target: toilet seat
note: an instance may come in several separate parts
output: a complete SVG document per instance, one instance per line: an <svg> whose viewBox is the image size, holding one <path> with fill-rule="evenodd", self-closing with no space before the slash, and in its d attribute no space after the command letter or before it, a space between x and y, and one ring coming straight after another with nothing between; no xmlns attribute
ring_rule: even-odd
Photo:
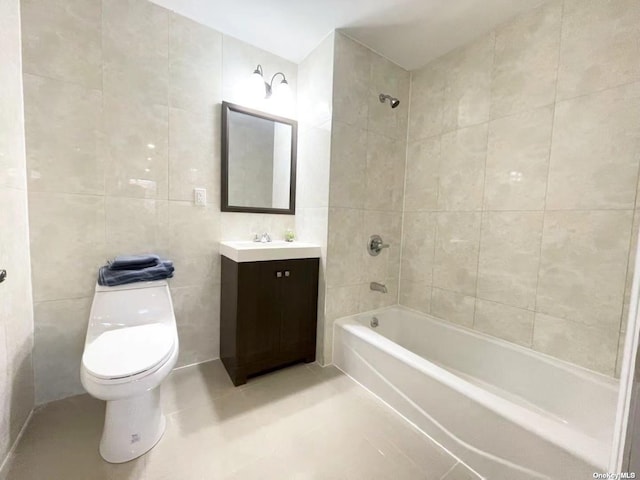
<svg viewBox="0 0 640 480"><path fill-rule="evenodd" d="M138 377L143 376L165 363L172 354L174 349L175 333L164 324L154 323L121 328L106 331L85 347L82 361L86 370L92 377L105 381L130 381Z"/></svg>

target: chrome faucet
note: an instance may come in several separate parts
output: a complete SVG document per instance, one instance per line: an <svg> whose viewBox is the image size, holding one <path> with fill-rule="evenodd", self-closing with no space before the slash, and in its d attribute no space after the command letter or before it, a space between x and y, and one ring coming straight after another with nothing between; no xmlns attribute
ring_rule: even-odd
<svg viewBox="0 0 640 480"><path fill-rule="evenodd" d="M254 242L266 243L272 241L270 235L266 232L265 232L260 235L256 233L254 238Z"/></svg>
<svg viewBox="0 0 640 480"><path fill-rule="evenodd" d="M370 290L374 291L378 291L382 293L387 293L387 288L384 284L376 282L371 282L370 285Z"/></svg>

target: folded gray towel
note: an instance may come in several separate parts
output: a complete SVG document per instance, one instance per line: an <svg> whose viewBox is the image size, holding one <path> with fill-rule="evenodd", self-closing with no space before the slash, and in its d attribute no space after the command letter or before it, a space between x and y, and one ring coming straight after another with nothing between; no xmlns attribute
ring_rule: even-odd
<svg viewBox="0 0 640 480"><path fill-rule="evenodd" d="M112 270L136 270L155 266L160 263L160 256L152 254L148 254L146 255L126 255L116 256L113 260L108 262L108 268Z"/></svg>
<svg viewBox="0 0 640 480"><path fill-rule="evenodd" d="M128 270L115 270L106 265L99 269L98 280L99 284L105 286L114 286L132 283L165 279L173 277L174 268L172 262L168 260L163 260L158 264L147 268Z"/></svg>

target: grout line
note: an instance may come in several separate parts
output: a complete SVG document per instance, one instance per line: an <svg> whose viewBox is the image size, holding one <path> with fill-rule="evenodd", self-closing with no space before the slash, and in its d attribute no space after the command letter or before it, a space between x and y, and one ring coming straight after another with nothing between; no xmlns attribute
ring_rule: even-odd
<svg viewBox="0 0 640 480"><path fill-rule="evenodd" d="M5 475L9 473L11 464L16 450L26 431L32 420L35 411L38 406L34 406L29 413L19 432L3 460L0 464L0 478L4 478L4 474ZM7 469L5 472L5 468Z"/></svg>
<svg viewBox="0 0 640 480"><path fill-rule="evenodd" d="M402 276L402 267L405 242L405 222L407 187L408 168L409 146L409 125L412 106L413 84L413 74L409 71L409 85L407 105L407 111L406 115L407 119L406 124L405 147L404 175L402 209L400 216L400 247L398 263L398 283L396 303L400 305L401 293L401 288L403 283Z"/></svg>
<svg viewBox="0 0 640 480"><path fill-rule="evenodd" d="M547 210L549 188L549 184L551 173L551 160L555 123L557 105L558 89L558 83L562 45L562 34L564 22L564 0L560 6L561 10L560 15L560 26L558 34L558 56L556 68L556 77L554 85L555 86L551 124L548 153L547 158L547 173L545 185L544 203L542 213L542 227L540 233L540 240L538 252L538 262L534 301L534 317L532 326L530 343L533 349L535 334L535 330L538 305L538 295L540 283L542 263L543 243L545 226L547 223L547 213L555 210Z"/></svg>
<svg viewBox="0 0 640 480"><path fill-rule="evenodd" d="M448 469L440 478L440 480L446 480L447 475L453 471L457 466L458 465L462 464L460 463L462 462L458 461Z"/></svg>

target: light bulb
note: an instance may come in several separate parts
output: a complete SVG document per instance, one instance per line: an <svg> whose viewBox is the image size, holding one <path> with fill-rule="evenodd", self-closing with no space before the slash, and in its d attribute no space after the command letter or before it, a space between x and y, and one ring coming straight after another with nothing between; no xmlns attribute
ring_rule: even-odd
<svg viewBox="0 0 640 480"><path fill-rule="evenodd" d="M286 104L291 103L292 98L292 94L291 89L287 81L283 80L282 82L278 84L274 90L274 95L277 100Z"/></svg>

